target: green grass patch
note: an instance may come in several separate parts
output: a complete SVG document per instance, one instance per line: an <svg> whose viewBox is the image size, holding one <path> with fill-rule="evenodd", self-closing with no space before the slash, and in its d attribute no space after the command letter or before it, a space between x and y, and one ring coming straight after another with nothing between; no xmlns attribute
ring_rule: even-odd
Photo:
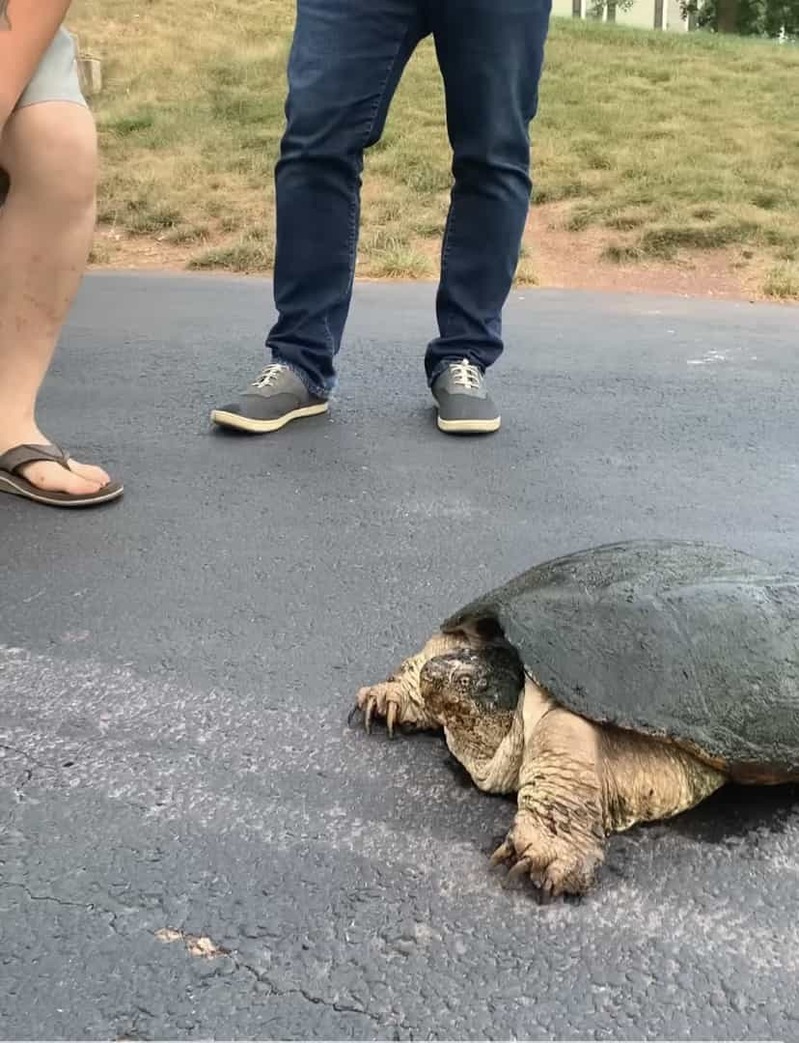
<svg viewBox="0 0 799 1043"><path fill-rule="evenodd" d="M217 246L200 251L188 262L189 270L209 270L222 269L240 273L254 274L271 269L274 262L274 243L272 239L251 234L243 237L235 243Z"/></svg>
<svg viewBox="0 0 799 1043"><path fill-rule="evenodd" d="M799 264L780 264L770 269L765 278L763 289L765 294L770 297L789 299L799 299Z"/></svg>

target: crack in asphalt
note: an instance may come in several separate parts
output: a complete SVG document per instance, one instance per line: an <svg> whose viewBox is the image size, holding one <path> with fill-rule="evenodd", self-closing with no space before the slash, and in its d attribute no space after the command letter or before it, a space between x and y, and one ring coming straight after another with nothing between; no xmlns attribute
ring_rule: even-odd
<svg viewBox="0 0 799 1043"><path fill-rule="evenodd" d="M23 891L31 901L48 901L53 902L62 906L78 908L91 912L104 912L111 917L117 915L106 910L102 910L90 903L81 903L59 898L55 896L34 894L27 885L17 881L8 881L4 882L0 882L0 888L6 889L15 887Z"/></svg>
<svg viewBox="0 0 799 1043"><path fill-rule="evenodd" d="M229 954L237 969L241 969L251 974L258 982L267 986L273 996L284 997L292 995L300 995L308 1002L314 1005L320 1005L339 1013L349 1013L358 1014L369 1020L378 1027L383 1029L390 1028L404 1030L412 1040L412 1030L402 1022L386 1022L382 1017L363 1008L330 1000L312 994L302 987L292 987L282 989L275 985L274 981L234 955L235 950Z"/></svg>
<svg viewBox="0 0 799 1043"><path fill-rule="evenodd" d="M15 800L17 804L21 803L24 799L22 793L23 789L32 781L34 774L34 769L28 768L22 772L13 783L12 790ZM9 814L8 820L6 824L7 826L14 817L14 810L12 809Z"/></svg>
<svg viewBox="0 0 799 1043"><path fill-rule="evenodd" d="M384 1019L364 1008L349 1004L332 1001L316 995L301 987L280 988L269 976L242 959L238 950L216 945L210 938L200 939L210 943L206 950L193 951L190 947L191 942L198 941L197 937L175 929L173 938L167 938L155 931L148 932L162 942L182 941L187 953L195 959L214 959L225 957L230 959L235 969L246 972L259 983L267 987L271 996L280 997L299 995L312 1005L320 1005L339 1013L351 1013L363 1016L381 1028L389 1027L406 1031L413 1039L410 1027L400 1022L391 1022L388 1027Z"/></svg>
<svg viewBox="0 0 799 1043"><path fill-rule="evenodd" d="M26 885L18 881L0 882L0 889L17 888L23 892L31 901L42 902L52 902L63 907L80 909L86 912L95 913L108 918L107 925L115 935L120 936L117 924L120 913L103 908L91 903L84 903L61 898L51 895L37 895Z"/></svg>
<svg viewBox="0 0 799 1043"><path fill-rule="evenodd" d="M33 768L25 768L9 785L17 802L22 800L22 791L31 781L35 772ZM53 770L51 766L40 761L23 749L4 743L0 743L0 751L5 751L22 757L38 768ZM4 826L9 824L14 814L12 809Z"/></svg>
<svg viewBox="0 0 799 1043"><path fill-rule="evenodd" d="M23 749L5 743L0 743L0 750L4 750L21 756L40 767L51 767L38 760L32 755Z"/></svg>
<svg viewBox="0 0 799 1043"><path fill-rule="evenodd" d="M331 1000L316 995L301 987L280 988L271 978L241 958L236 949L220 948L216 955L229 958L233 963L235 968L251 975L255 980L269 989L270 995L280 997L298 995L313 1005L320 1005L339 1013L351 1013L363 1016L380 1028L390 1027L404 1031L412 1038L412 1030L402 1022L391 1022L387 1024L383 1018L361 1007ZM77 902L51 895L36 894L24 883L17 881L0 882L0 889L18 888L32 901L41 902L52 902L60 906L80 909L87 912L97 913L109 917L108 926L118 935L117 922L119 914L90 903ZM148 931L153 937L157 937L156 931Z"/></svg>
<svg viewBox="0 0 799 1043"><path fill-rule="evenodd" d="M5 751L21 757L30 762L34 767L25 768L21 774L8 784L12 790L18 804L22 799L22 791L33 779L37 768L46 773L59 774L65 769L73 766L86 744L82 745L78 752L69 759L58 764L44 762L40 760L26 750L7 743L0 743L0 751ZM13 819L14 813L12 809L7 820L3 825L8 826Z"/></svg>

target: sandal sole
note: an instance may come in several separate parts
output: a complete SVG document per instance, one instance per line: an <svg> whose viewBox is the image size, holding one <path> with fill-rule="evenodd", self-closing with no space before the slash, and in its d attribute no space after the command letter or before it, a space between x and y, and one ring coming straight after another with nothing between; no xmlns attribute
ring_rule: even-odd
<svg viewBox="0 0 799 1043"><path fill-rule="evenodd" d="M17 477L6 474L0 474L0 492L26 499L45 505L71 508L86 507L107 503L119 498L123 493L124 487L116 482L97 493L86 496L64 493L58 493L40 489Z"/></svg>

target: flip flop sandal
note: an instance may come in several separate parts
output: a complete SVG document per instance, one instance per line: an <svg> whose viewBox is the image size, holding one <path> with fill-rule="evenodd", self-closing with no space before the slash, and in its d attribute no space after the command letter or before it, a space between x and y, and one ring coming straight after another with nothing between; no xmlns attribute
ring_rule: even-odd
<svg viewBox="0 0 799 1043"><path fill-rule="evenodd" d="M69 507L89 506L108 502L119 497L123 491L123 486L117 482L110 482L94 493L79 494L44 490L32 484L20 473L22 468L31 463L41 461L56 462L69 471L69 457L61 448L53 444L45 445L27 445L16 446L0 456L0 492L16 495L47 505Z"/></svg>

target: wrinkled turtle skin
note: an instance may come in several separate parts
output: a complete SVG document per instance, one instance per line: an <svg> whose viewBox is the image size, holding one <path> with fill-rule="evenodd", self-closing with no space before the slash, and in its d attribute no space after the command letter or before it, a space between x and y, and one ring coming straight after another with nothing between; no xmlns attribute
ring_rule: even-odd
<svg viewBox="0 0 799 1043"><path fill-rule="evenodd" d="M519 653L529 674L563 706L592 720L675 741L740 779L795 777L799 774L799 578L781 575L768 565L742 553L717 546L691 542L649 541L601 546L538 565L469 604L445 621L442 631L454 632L468 620L495 618Z"/></svg>
<svg viewBox="0 0 799 1043"><path fill-rule="evenodd" d="M361 687L354 701L368 731L374 719L383 718L388 728L441 730L450 751L482 792L516 794L517 810L510 830L490 861L508 867L510 877L529 877L541 897L587 893L604 858L606 836L641 823L663 820L688 811L728 782L772 784L799 780L799 580L742 553L696 542L650 541L601 546L538 565L460 609L381 682Z"/></svg>

